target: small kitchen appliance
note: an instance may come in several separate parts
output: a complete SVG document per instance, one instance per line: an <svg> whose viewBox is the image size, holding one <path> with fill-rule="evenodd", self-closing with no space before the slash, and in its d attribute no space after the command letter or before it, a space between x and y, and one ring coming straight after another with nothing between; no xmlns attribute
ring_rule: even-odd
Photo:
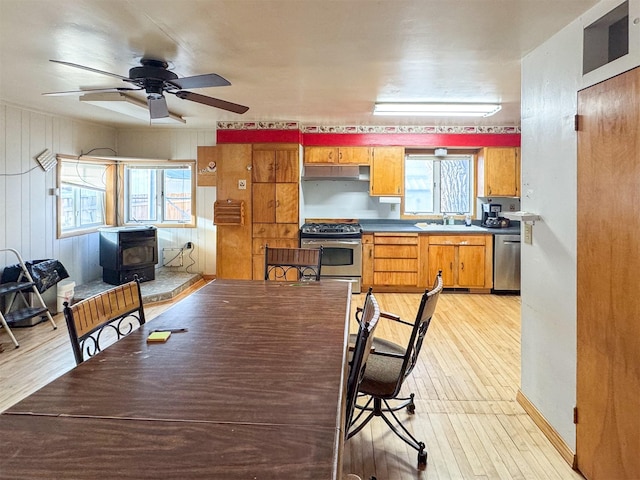
<svg viewBox="0 0 640 480"><path fill-rule="evenodd" d="M501 228L508 227L510 223L508 219L500 216L502 205L493 203L482 203L482 226L489 228Z"/></svg>

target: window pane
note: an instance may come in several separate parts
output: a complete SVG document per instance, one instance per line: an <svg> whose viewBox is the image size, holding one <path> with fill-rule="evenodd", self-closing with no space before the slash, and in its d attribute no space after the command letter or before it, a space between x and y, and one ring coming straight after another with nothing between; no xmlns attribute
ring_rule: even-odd
<svg viewBox="0 0 640 480"><path fill-rule="evenodd" d="M166 169L164 172L164 221L187 222L191 220L191 170L187 169Z"/></svg>
<svg viewBox="0 0 640 480"><path fill-rule="evenodd" d="M433 189L434 181L433 176L434 172L432 160L424 159L408 159L405 163L405 212L415 214L434 212Z"/></svg>
<svg viewBox="0 0 640 480"><path fill-rule="evenodd" d="M405 186L404 215L440 215L444 213L468 213L472 210L473 174L472 156L452 155L445 158L432 155L425 155L414 154L405 157Z"/></svg>
<svg viewBox="0 0 640 480"><path fill-rule="evenodd" d="M156 194L157 176L161 170L141 168L127 169L128 175L128 198L129 202L128 215L130 221L157 221Z"/></svg>
<svg viewBox="0 0 640 480"><path fill-rule="evenodd" d="M105 214L107 170L112 166L108 165L86 163L82 163L78 161L61 161L60 182L61 208L59 212L59 221L62 232L69 232L78 229L105 225Z"/></svg>
<svg viewBox="0 0 640 480"><path fill-rule="evenodd" d="M470 160L466 159L441 160L440 184L441 188L441 212L448 213L466 213L470 211L470 196L469 192L470 184Z"/></svg>
<svg viewBox="0 0 640 480"><path fill-rule="evenodd" d="M80 189L80 226L84 226L99 225L104 223L103 207L104 201L104 192L94 191L96 190Z"/></svg>

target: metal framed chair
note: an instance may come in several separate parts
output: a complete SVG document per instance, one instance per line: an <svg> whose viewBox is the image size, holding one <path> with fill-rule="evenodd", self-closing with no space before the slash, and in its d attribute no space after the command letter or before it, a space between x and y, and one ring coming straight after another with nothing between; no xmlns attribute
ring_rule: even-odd
<svg viewBox="0 0 640 480"><path fill-rule="evenodd" d="M320 281L320 276L323 248L272 248L265 244L265 267L264 276L265 280L288 281Z"/></svg>
<svg viewBox="0 0 640 480"><path fill-rule="evenodd" d="M374 338L373 334L380 317L380 311L377 301L372 293L372 288L370 288L365 298L364 306L356 312L356 319L359 325L358 331L354 338L355 342L350 358L347 382L345 429L345 434L348 434L352 420L358 394L359 388L365 373L367 360L371 352Z"/></svg>
<svg viewBox="0 0 640 480"><path fill-rule="evenodd" d="M396 315L384 312L380 312L380 317L412 328L406 345L400 345L381 338L374 338L373 351L367 361L367 367L359 389L360 394L369 397L365 405L355 404L359 412L351 423L348 437L355 435L374 417L381 417L393 432L408 445L418 451L418 469L425 470L427 462L427 453L425 444L414 437L402 423L395 412L405 408L409 414L415 414L414 393L404 398L398 397L403 383L415 366L427 331L431 322L443 285L440 271L435 280L433 288L424 292L414 322L405 321ZM399 401L399 404L391 405L390 401Z"/></svg>
<svg viewBox="0 0 640 480"><path fill-rule="evenodd" d="M145 318L139 281L136 277L134 281L115 287L74 304L64 303L64 314L76 363L80 364L86 359L98 353L109 345L128 334L145 323Z"/></svg>

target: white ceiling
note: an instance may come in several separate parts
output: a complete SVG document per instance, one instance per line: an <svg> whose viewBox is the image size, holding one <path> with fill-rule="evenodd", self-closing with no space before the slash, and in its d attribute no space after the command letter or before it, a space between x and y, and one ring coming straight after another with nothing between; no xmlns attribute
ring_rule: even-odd
<svg viewBox="0 0 640 480"><path fill-rule="evenodd" d="M48 62L49 58L63 60L126 76L142 56L164 59L179 76L217 73L230 81L232 86L200 89L191 91L251 107L242 116L167 95L169 108L186 119L186 128L209 128L219 121L291 121L306 125L520 125L520 58L595 4L597 0L103 0L0 0L0 99L8 103L40 111L119 126L148 125L146 121L111 112L79 101L77 96L45 97L41 93L128 85L115 78ZM503 109L496 115L482 119L455 119L372 117L374 101L461 101L502 103Z"/></svg>

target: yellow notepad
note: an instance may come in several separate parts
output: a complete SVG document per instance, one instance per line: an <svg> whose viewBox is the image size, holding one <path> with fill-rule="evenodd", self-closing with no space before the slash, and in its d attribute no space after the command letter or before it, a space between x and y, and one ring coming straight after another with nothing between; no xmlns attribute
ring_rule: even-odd
<svg viewBox="0 0 640 480"><path fill-rule="evenodd" d="M150 333L147 339L147 343L163 342L167 341L171 334L171 332L169 331L156 331L151 333Z"/></svg>

